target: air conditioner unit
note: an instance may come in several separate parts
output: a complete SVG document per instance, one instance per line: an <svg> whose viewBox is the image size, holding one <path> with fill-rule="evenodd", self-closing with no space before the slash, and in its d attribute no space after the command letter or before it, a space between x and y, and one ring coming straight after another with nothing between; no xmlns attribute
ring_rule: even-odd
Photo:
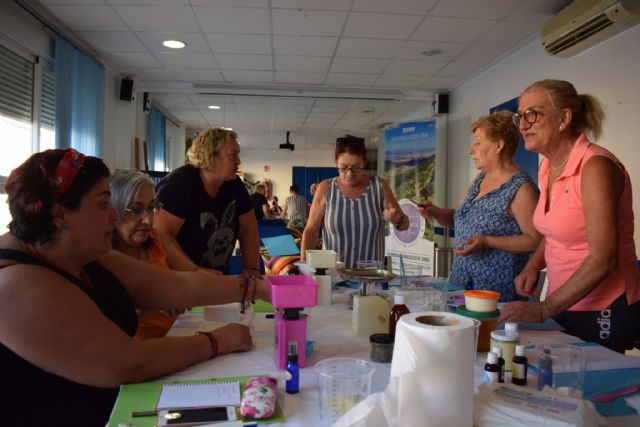
<svg viewBox="0 0 640 427"><path fill-rule="evenodd" d="M569 57L590 47L640 22L640 0L575 0L546 23L542 28L541 37L542 43L546 51L553 56Z"/></svg>

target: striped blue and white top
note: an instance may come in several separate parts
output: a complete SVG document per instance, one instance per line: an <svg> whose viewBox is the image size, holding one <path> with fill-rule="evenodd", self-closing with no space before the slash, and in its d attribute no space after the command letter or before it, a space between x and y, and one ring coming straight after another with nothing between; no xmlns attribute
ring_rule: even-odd
<svg viewBox="0 0 640 427"><path fill-rule="evenodd" d="M339 190L335 178L329 179L329 190L325 204L324 225L322 232L324 249L335 250L338 254L338 259L344 262L346 268L355 268L358 260L375 260L382 261L384 256L383 188L381 179L377 177L372 177L369 185L362 195L355 199L349 199Z"/></svg>

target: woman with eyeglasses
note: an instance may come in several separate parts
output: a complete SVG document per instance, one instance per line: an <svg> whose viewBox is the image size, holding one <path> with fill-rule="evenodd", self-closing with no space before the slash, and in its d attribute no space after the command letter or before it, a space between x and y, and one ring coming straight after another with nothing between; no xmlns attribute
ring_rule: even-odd
<svg viewBox="0 0 640 427"><path fill-rule="evenodd" d="M418 205L418 211L426 218L433 218L445 227L455 229L455 255L450 274L451 282L472 289L490 290L500 292L500 302L512 301L518 298L512 282L527 262L528 254L534 251L541 237L532 224L532 214L539 196L534 182L513 160L519 141L519 135L512 122L512 113L503 111L481 117L472 124L470 129L474 137L468 152L480 171L473 181L459 206L455 209L445 209L428 202Z"/></svg>
<svg viewBox="0 0 640 427"><path fill-rule="evenodd" d="M217 274L213 274L213 270L201 269L190 260L176 243L174 239L168 238L164 233L153 228L155 215L163 206L155 200L153 183L148 176L138 170L117 170L110 177L111 202L118 214L113 235L113 248L134 258L160 267L180 271L194 271L199 270L212 273L212 280L219 284L233 285L237 280ZM177 309L162 311L158 310L144 311L139 311L138 327L134 338L143 340L165 336L182 310Z"/></svg>
<svg viewBox="0 0 640 427"><path fill-rule="evenodd" d="M364 139L348 135L337 139L335 151L335 160L339 173L338 177L322 181L318 186L314 196L310 211L309 219L303 233L300 259L304 259L306 249L314 249L321 229L324 249L337 251L340 260L344 262L346 268L355 268L358 260L373 260L382 261L384 257L384 222L388 221L401 231L406 230L410 226L408 217L404 215L388 185L378 177L371 177L365 172L366 154Z"/></svg>
<svg viewBox="0 0 640 427"><path fill-rule="evenodd" d="M502 306L500 321L518 321L541 322L551 316L564 327L566 332L587 341L594 341L621 353L640 337L640 273L636 265L631 183L627 170L615 156L604 148L591 142L601 135L604 115L600 102L591 95L578 93L570 82L558 80L542 80L531 85L520 95L518 111L513 118L524 138L526 148L544 156L539 171L541 194L534 215L534 224L544 237L533 256L515 281L517 292L528 297L535 292L537 272L547 267L548 292L543 302L513 302Z"/></svg>
<svg viewBox="0 0 640 427"><path fill-rule="evenodd" d="M121 384L150 380L227 353L251 350L252 342L249 328L236 323L189 336L156 338L141 341L132 338L137 328L138 318L135 309L158 310L268 298L266 281L236 281L223 284L211 279L218 277L201 271L176 271L160 268L113 250L112 241L117 214L110 201L109 170L100 158L83 155L72 149L56 149L34 154L10 174L5 187L11 216L8 233L0 236L0 378L7 391L0 400L3 426L41 426L54 424L69 426L104 426L108 420ZM141 204L128 206L132 213L143 217L156 208L150 199Z"/></svg>
<svg viewBox="0 0 640 427"><path fill-rule="evenodd" d="M257 222L250 196L244 184L237 174L240 163L240 149L236 132L222 128L212 128L199 135L192 143L187 152L187 164L174 170L157 185L157 200L164 205L155 219L156 227L175 239L192 261L198 266L217 270L227 275L229 268L229 262L237 240L239 241L244 269L243 276L249 275L254 276L259 275L260 246Z"/></svg>

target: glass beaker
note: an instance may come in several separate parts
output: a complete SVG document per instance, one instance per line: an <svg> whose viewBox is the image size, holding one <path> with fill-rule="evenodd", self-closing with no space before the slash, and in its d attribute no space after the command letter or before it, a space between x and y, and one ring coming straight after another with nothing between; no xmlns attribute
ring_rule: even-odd
<svg viewBox="0 0 640 427"><path fill-rule="evenodd" d="M330 426L354 406L370 394L372 377L375 370L374 364L359 359L338 357L326 359L316 363L315 368L318 377L320 396L320 412L323 425Z"/></svg>

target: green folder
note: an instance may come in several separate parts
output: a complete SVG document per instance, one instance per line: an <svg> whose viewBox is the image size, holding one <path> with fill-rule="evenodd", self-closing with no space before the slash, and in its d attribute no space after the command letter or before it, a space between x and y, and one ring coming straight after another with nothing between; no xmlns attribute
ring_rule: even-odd
<svg viewBox="0 0 640 427"><path fill-rule="evenodd" d="M163 385L171 383L188 384L209 381L240 381L240 394L244 392L245 385L248 379L257 375L248 376L217 378L197 380L156 382L150 382L127 384L121 386L119 392L118 396L109 421L107 427L118 427L118 423L129 423L138 427L151 427L155 426L157 420L157 416L142 417L132 417L131 412L151 411L155 410L160 394ZM276 407L274 415L267 419L259 420L255 420L238 416L240 420L247 421L254 421L260 424L268 424L278 422L284 422L285 418L280 407L276 401Z"/></svg>

